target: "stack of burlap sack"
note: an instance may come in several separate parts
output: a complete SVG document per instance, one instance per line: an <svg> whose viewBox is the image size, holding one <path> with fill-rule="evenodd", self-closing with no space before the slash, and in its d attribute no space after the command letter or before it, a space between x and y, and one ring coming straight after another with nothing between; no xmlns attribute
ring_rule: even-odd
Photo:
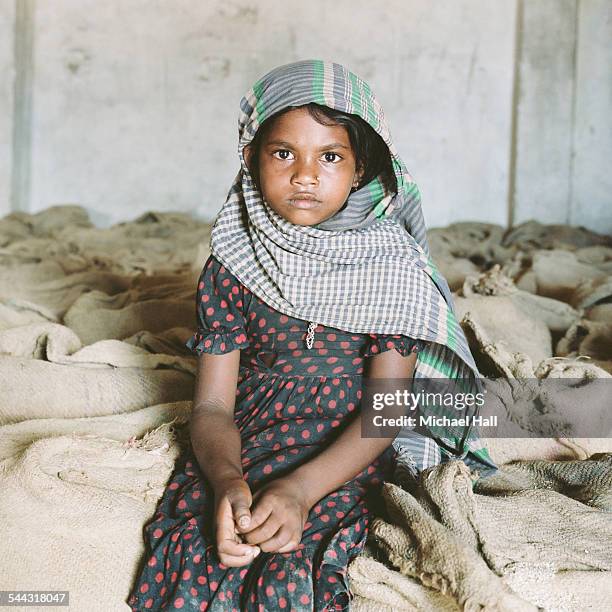
<svg viewBox="0 0 612 612"><path fill-rule="evenodd" d="M152 515L186 439L196 363L184 344L195 326L194 299L197 278L208 255L209 225L182 214L152 213L105 230L93 227L82 207L53 207L35 215L18 213L0 219L0 530L5 558L0 589L70 590L71 610L122 610L143 553L142 527ZM491 439L487 445L501 469L494 479L476 480L462 461L452 462L423 473L420 483L385 483L383 492L384 510L373 520L367 550L348 568L355 610L445 610L604 609L610 599L612 473L611 446L603 431L600 438ZM531 385L528 394L514 383L517 379L559 377L582 379L587 390L591 381L612 377L612 239L577 228L526 223L507 233L495 225L466 223L429 231L432 256L455 293L455 307L482 373L499 378L496 390L500 404L518 427L538 420L524 417L543 407L538 389ZM573 397L561 406L548 400L547 415L562 418L570 410L603 410Z"/></svg>

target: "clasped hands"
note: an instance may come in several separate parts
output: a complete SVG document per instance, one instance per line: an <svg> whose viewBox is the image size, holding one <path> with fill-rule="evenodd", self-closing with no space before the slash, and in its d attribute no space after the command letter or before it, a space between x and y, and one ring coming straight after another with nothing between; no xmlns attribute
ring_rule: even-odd
<svg viewBox="0 0 612 612"><path fill-rule="evenodd" d="M215 490L215 530L218 555L221 563L229 567L241 567L250 563L261 551L282 553L297 550L301 540L303 531L310 509L310 505L303 490L296 481L287 476L272 480L253 493L245 480L239 477L222 482ZM251 507L254 503L254 507L251 513Z"/></svg>

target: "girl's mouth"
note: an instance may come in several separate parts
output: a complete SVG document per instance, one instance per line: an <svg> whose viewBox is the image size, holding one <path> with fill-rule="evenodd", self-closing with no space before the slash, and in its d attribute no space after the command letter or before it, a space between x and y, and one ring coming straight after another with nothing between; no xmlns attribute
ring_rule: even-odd
<svg viewBox="0 0 612 612"><path fill-rule="evenodd" d="M289 201L290 205L296 208L303 209L310 209L319 206L320 202L314 199L291 199Z"/></svg>

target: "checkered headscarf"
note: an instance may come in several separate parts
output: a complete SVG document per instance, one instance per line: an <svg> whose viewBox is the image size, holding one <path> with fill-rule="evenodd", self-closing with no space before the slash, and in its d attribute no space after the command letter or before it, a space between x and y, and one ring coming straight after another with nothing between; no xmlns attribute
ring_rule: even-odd
<svg viewBox="0 0 612 612"><path fill-rule="evenodd" d="M455 317L452 296L447 283L430 258L419 191L395 149L382 109L367 83L339 64L315 60L305 60L277 67L259 80L242 98L240 105L238 150L241 166L223 207L215 219L211 237L211 253L254 294L281 313L304 320L355 333L402 334L428 341L427 349L420 351L413 382L421 378L423 391L427 392L427 379L444 377L470 379L473 384L472 393L482 389L480 377L463 332ZM397 182L397 193L388 193L380 176L351 194L345 207L329 219L315 226L294 225L279 215L264 202L246 164L243 151L265 119L288 106L299 106L312 102L361 117L382 137L389 149ZM434 438L454 455L463 456L470 450L488 464L491 460L469 428L448 428Z"/></svg>

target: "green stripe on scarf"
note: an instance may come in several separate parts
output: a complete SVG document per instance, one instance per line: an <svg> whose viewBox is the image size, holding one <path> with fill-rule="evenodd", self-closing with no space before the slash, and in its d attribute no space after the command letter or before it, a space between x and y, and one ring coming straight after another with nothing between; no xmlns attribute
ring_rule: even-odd
<svg viewBox="0 0 612 612"><path fill-rule="evenodd" d="M384 188L380 180L377 178L368 183L368 187L372 201L376 201L380 200L374 209L376 216L380 218L380 217L384 216L385 208L389 203L382 201L384 194Z"/></svg>
<svg viewBox="0 0 612 612"><path fill-rule="evenodd" d="M255 112L256 114L258 125L262 124L264 120L266 112L266 108L263 99L263 81L259 81L253 86L253 90L257 101L256 102Z"/></svg>
<svg viewBox="0 0 612 612"><path fill-rule="evenodd" d="M323 86L324 84L324 65L322 61L315 61L313 64L313 77L312 92L315 104L326 105Z"/></svg>

